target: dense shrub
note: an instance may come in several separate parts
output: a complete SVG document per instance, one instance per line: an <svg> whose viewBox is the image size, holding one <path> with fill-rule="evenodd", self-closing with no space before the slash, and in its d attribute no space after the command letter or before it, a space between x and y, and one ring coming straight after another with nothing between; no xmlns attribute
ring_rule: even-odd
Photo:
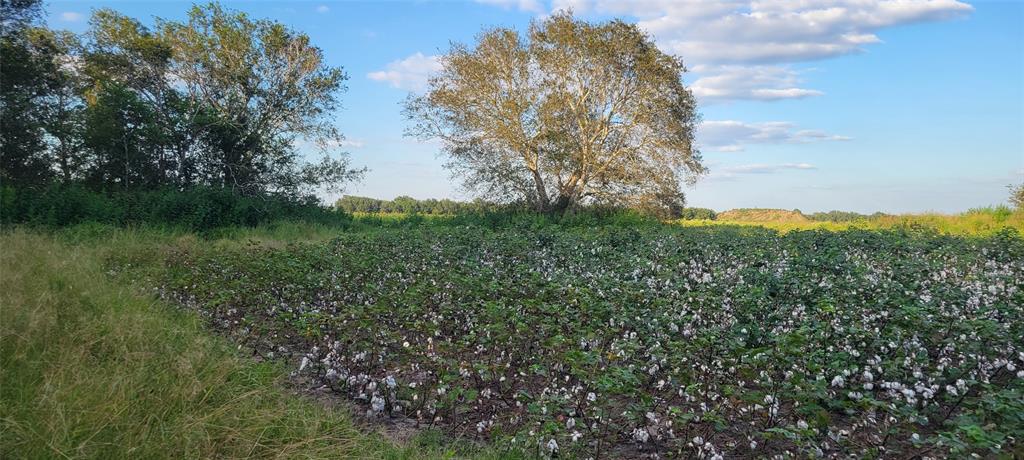
<svg viewBox="0 0 1024 460"><path fill-rule="evenodd" d="M706 208L683 208L679 217L679 218L685 220L716 220L717 214L714 210Z"/></svg>
<svg viewBox="0 0 1024 460"><path fill-rule="evenodd" d="M0 200L0 222L7 224L21 223L51 227L60 227L88 222L116 225L136 225L141 224L178 227L195 231L202 231L231 226L252 226L278 220L298 220L315 223L346 225L351 217L344 212L321 207L315 197L295 198L282 195L243 196L226 189L200 187L182 190L164 188L145 191L118 191L100 192L74 185L52 185L41 189L21 189L4 186Z"/></svg>
<svg viewBox="0 0 1024 460"><path fill-rule="evenodd" d="M886 216L884 213L878 212L869 215L853 212L833 210L828 212L816 212L805 216L814 221L827 222L850 222L870 220Z"/></svg>

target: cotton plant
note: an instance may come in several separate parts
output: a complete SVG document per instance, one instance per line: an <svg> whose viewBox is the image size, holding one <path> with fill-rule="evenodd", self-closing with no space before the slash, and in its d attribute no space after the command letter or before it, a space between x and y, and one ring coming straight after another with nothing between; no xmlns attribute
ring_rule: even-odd
<svg viewBox="0 0 1024 460"><path fill-rule="evenodd" d="M442 227L345 234L330 242L293 245L286 248L213 249L174 257L172 262L190 267L169 274L159 292L208 318L213 326L261 355L292 359L295 371L343 397L358 401L373 417L401 417L547 456L606 456L612 447L659 456L720 457L770 455L841 457L855 449L868 449L880 456L991 454L1008 449L1024 435L1018 415L1024 408L1024 244L1019 237L959 238L901 232L796 232L785 235L754 229L703 228L483 229Z"/></svg>

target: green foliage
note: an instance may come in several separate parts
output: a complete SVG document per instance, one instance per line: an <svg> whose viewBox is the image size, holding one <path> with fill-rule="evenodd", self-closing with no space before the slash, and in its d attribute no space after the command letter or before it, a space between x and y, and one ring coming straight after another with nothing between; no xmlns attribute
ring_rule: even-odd
<svg viewBox="0 0 1024 460"><path fill-rule="evenodd" d="M685 220L714 220L717 218L717 214L714 210L705 208L692 208L688 207L682 209L678 218Z"/></svg>
<svg viewBox="0 0 1024 460"><path fill-rule="evenodd" d="M346 195L335 202L335 207L350 213L393 213L449 215L478 212L486 210L495 210L502 207L499 205L478 200L470 202L463 202L446 199L431 199L419 200L406 196L397 197L393 200L384 200L350 195Z"/></svg>
<svg viewBox="0 0 1024 460"><path fill-rule="evenodd" d="M694 181L705 169L693 141L698 118L694 96L681 82L686 69L680 58L663 53L638 26L617 20L591 24L573 17L571 12L560 12L534 22L525 34L506 27L484 30L472 45L455 44L439 57L440 69L429 82L426 94L409 96L405 111L411 123L408 133L421 139L439 139L450 160L448 164L469 189L490 200L524 202L541 212L563 212L578 205L592 203L658 211L672 216L685 202L680 183Z"/></svg>
<svg viewBox="0 0 1024 460"><path fill-rule="evenodd" d="M241 226L253 226L281 220L293 220L344 227L352 218L343 212L320 207L315 198L299 199L285 195L253 197L238 194L227 189L198 187L180 191L166 188L143 191L122 191L98 192L76 185L53 185L43 189L3 187L0 214L0 221L5 224L24 223L49 227L60 227L90 222L119 226L132 225L164 226L203 232L219 228Z"/></svg>
<svg viewBox="0 0 1024 460"><path fill-rule="evenodd" d="M49 30L41 20L40 3L26 0L3 1L4 29L0 41L0 99L1 105L0 178L19 187L40 187L52 181L83 183L95 189L141 189L202 186L221 187L254 196L265 193L301 196L322 189L334 191L366 171L349 167L347 155L338 150L342 137L332 123L346 76L341 69L327 64L321 50L310 43L309 37L274 21L253 19L215 4L193 7L184 21L158 19L152 30L136 20L105 8L94 12L89 31L81 36ZM315 150L320 159L307 162L305 150Z"/></svg>
<svg viewBox="0 0 1024 460"><path fill-rule="evenodd" d="M0 181L21 183L36 183L50 179L54 172L51 167L55 159L47 144L48 128L54 123L53 114L57 112L61 101L57 96L65 79L65 71L60 68L59 61L66 53L58 36L40 25L42 3L38 1L4 0L2 6L3 25L0 36L0 128Z"/></svg>
<svg viewBox="0 0 1024 460"><path fill-rule="evenodd" d="M806 215L810 220L820 222L835 222L837 223L863 221L883 217L888 215L880 212L877 212L869 215L852 212L834 210L827 212L818 212Z"/></svg>

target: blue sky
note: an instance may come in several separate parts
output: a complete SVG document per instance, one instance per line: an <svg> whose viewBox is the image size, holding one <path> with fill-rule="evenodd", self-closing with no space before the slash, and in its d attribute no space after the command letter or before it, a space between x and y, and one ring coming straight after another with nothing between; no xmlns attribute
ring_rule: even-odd
<svg viewBox="0 0 1024 460"><path fill-rule="evenodd" d="M469 43L484 26L511 26L524 30L531 20L570 5L579 16L593 20L620 17L640 24L666 52L680 55L691 70L684 80L698 97L704 122L698 138L710 173L686 191L690 205L721 210L742 207L770 207L816 211L838 209L865 212L952 212L1007 202L1007 184L1024 182L1024 2L814 0L797 2L662 0L489 0L476 2L393 1L389 2L275 1L223 2L228 7L282 22L306 33L325 51L329 64L343 67L350 77L337 123L346 137L353 163L371 168L362 183L352 186L347 193L384 198L399 196L469 199L444 169L438 146L405 138L401 102L410 91L418 91L437 62L432 59L453 41ZM52 1L47 4L50 26L84 32L91 9L110 7L150 24L153 17L182 18L191 2Z"/></svg>

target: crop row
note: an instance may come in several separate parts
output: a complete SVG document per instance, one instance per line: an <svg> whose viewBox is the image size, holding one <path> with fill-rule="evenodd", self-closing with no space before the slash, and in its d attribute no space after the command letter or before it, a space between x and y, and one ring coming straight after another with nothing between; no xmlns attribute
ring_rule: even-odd
<svg viewBox="0 0 1024 460"><path fill-rule="evenodd" d="M861 456L891 457L1021 453L1024 415L1024 241L1012 234L970 239L917 233L864 231L776 233L758 229L651 227L518 230L485 230L476 227L392 230L346 234L330 242L270 248L179 250L170 253L160 287L166 296L202 312L217 328L266 356L292 355L303 374L364 405L370 415L411 418L467 436L551 456L598 457Z"/></svg>

